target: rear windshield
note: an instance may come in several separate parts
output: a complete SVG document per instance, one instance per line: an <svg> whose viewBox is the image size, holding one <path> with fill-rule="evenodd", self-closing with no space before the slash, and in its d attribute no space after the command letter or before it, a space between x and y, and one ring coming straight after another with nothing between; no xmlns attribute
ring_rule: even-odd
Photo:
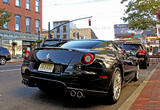
<svg viewBox="0 0 160 110"><path fill-rule="evenodd" d="M64 48L75 48L86 49L90 49L98 47L102 42L103 41L71 41L69 42L68 42L62 45L61 47Z"/></svg>
<svg viewBox="0 0 160 110"><path fill-rule="evenodd" d="M138 49L142 50L144 48L139 44L123 44L122 47L123 49L128 50L140 50Z"/></svg>
<svg viewBox="0 0 160 110"><path fill-rule="evenodd" d="M45 41L43 44L43 46L56 46L61 42L59 41Z"/></svg>

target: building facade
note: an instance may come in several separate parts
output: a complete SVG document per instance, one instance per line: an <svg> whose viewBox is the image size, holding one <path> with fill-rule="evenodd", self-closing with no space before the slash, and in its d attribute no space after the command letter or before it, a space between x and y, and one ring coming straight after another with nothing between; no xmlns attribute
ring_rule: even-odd
<svg viewBox="0 0 160 110"><path fill-rule="evenodd" d="M70 39L76 40L83 39L98 39L96 35L92 29L90 28L74 28L76 29L71 29L70 32Z"/></svg>
<svg viewBox="0 0 160 110"><path fill-rule="evenodd" d="M0 0L0 6L1 10L3 7L6 11L11 13L10 21L4 25L4 29L2 30L0 30L0 45L4 47L8 48L13 57L19 56L21 57L27 49L30 50L34 49L36 46L36 45L35 41L42 37L44 37L40 35L42 28L42 0Z"/></svg>
<svg viewBox="0 0 160 110"><path fill-rule="evenodd" d="M53 24L53 30L54 36L53 34L54 38L59 39L70 39L70 21L69 20L66 20L62 21L54 21Z"/></svg>

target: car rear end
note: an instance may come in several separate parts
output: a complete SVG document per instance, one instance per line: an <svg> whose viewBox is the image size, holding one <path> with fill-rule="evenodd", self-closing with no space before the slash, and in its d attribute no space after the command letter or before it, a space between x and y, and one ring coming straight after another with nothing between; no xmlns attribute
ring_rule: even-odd
<svg viewBox="0 0 160 110"><path fill-rule="evenodd" d="M0 48L0 64L4 65L7 61L11 60L11 55L8 49L6 48Z"/></svg>
<svg viewBox="0 0 160 110"><path fill-rule="evenodd" d="M133 55L137 57L139 61L140 66L146 68L147 68L147 66L149 63L148 55L147 51L146 51L144 46L141 45L143 44L134 43L136 44L132 43L126 43L121 46L126 50L126 51L129 55Z"/></svg>
<svg viewBox="0 0 160 110"><path fill-rule="evenodd" d="M22 65L22 71L21 71L23 79L23 83L26 85L31 86L38 86L38 85L43 83L44 84L50 83L51 85L55 85L59 87L62 87L63 89L68 91L72 97L76 97L75 96L76 93L78 98L83 97L84 94L93 93L104 94L106 95L109 88L111 78L111 74L114 70L106 69L105 65L102 60L98 59L97 56L98 56L95 51L91 51L87 49L75 49L55 48L42 48L36 50L32 52L30 52L30 56L26 59L25 59L23 64Z"/></svg>

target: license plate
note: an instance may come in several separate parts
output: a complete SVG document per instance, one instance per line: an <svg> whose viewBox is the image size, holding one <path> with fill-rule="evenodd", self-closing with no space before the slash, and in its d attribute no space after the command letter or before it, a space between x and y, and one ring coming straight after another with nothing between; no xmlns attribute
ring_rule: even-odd
<svg viewBox="0 0 160 110"><path fill-rule="evenodd" d="M41 63L38 69L38 71L48 72L52 72L54 67L54 64Z"/></svg>

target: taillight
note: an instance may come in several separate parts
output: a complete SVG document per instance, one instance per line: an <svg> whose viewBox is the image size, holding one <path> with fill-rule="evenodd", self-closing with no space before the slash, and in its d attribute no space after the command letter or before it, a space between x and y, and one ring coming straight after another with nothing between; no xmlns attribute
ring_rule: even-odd
<svg viewBox="0 0 160 110"><path fill-rule="evenodd" d="M82 61L83 63L88 64L92 63L92 62L94 59L94 55L90 53L88 53L84 55Z"/></svg>
<svg viewBox="0 0 160 110"><path fill-rule="evenodd" d="M146 52L143 50L142 50L138 52L138 55L145 55Z"/></svg>
<svg viewBox="0 0 160 110"><path fill-rule="evenodd" d="M11 53L9 51L9 55L11 58Z"/></svg>
<svg viewBox="0 0 160 110"><path fill-rule="evenodd" d="M27 59L29 57L30 53L30 51L26 51L25 54L25 59Z"/></svg>

